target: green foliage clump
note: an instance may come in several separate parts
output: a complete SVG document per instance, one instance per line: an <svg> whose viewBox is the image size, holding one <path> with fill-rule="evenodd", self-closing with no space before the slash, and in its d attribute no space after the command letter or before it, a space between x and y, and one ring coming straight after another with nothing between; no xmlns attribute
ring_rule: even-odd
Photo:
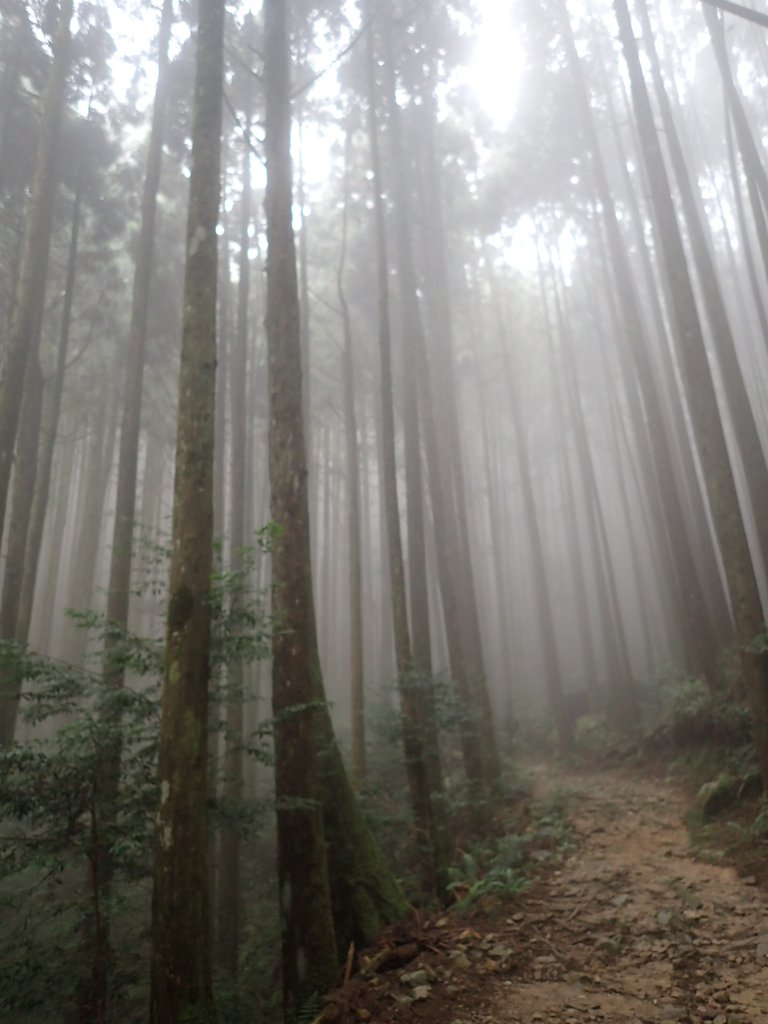
<svg viewBox="0 0 768 1024"><path fill-rule="evenodd" d="M24 717L35 723L58 725L53 735L0 751L0 818L3 822L3 855L0 861L0 918L3 924L0 946L0 1009L20 1016L43 1009L51 999L72 998L76 981L84 972L79 937L82 922L94 908L95 894L89 883L94 860L103 846L114 863L115 882L109 894L109 906L99 906L99 912L120 923L115 935L126 955L115 959L113 984L125 997L146 963L138 951L146 948L147 915L142 911L149 889L153 819L157 800L156 763L159 714L159 685L156 679L141 689L107 687L102 677L30 655L6 643L3 657L13 658L29 684ZM111 806L105 806L102 768L105 749L119 743L121 750L121 788Z"/></svg>
<svg viewBox="0 0 768 1024"><path fill-rule="evenodd" d="M694 762L718 764L723 768L730 767L736 769L751 761L753 755L749 711L727 692L712 693L701 680L687 678L682 680L662 683L660 687L660 710L658 722L648 734L647 745L653 748L666 748L681 753Z"/></svg>
<svg viewBox="0 0 768 1024"><path fill-rule="evenodd" d="M506 899L526 889L537 866L551 862L561 856L573 843L573 833L568 818L568 796L559 792L552 798L533 805L528 826L520 833L502 835L474 845L471 849L461 852L457 862L450 868L451 880L449 888L461 910L468 910L480 904L486 906L495 899Z"/></svg>
<svg viewBox="0 0 768 1024"><path fill-rule="evenodd" d="M143 1019L145 1013L154 821L158 798L156 779L164 637L138 637L91 611L73 615L80 626L94 634L100 647L109 639L110 665L126 682L116 687L108 672L91 672L39 656L10 643L0 644L0 658L25 680L22 716L35 727L35 738L0 752L0 1014L22 1024L49 1017L53 1006L72 1005L76 987L91 968L83 959L84 922L102 917L110 920L112 1017L123 1022ZM266 654L270 627L261 594L251 588L254 554L248 551L238 572L218 571L212 579L214 703L223 695L226 665L236 658L247 662ZM240 834L250 839L262 826L269 809L257 801L217 802L211 816L213 824L236 823ZM165 551L156 545L142 585L161 593ZM267 762L268 727L260 725L244 743L247 755ZM92 883L94 863L106 849L113 876L107 891L98 891ZM115 791L104 778L105 757L118 750L121 776Z"/></svg>

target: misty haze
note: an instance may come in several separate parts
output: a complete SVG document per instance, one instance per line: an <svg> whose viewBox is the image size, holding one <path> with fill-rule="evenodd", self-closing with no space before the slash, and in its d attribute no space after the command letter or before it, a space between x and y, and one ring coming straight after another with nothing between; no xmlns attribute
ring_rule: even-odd
<svg viewBox="0 0 768 1024"><path fill-rule="evenodd" d="M257 0L251 6L215 0L4 0L0 6L0 1018L10 1024L596 1024L759 1024L768 1020L768 164L768 16L759 0Z"/></svg>

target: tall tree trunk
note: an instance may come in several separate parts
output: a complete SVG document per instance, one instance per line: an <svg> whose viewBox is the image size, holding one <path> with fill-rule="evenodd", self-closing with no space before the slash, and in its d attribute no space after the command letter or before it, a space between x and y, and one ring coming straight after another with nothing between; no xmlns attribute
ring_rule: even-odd
<svg viewBox="0 0 768 1024"><path fill-rule="evenodd" d="M730 113L726 111L725 131L727 143L729 170L731 179L743 257L746 264L750 288L763 342L764 348L768 350L768 311L758 272L757 262L753 249L753 239L748 227L742 191L742 183L737 164L734 141L733 121ZM764 250L763 267L768 266L768 243ZM764 222L764 217L755 219L756 226Z"/></svg>
<svg viewBox="0 0 768 1024"><path fill-rule="evenodd" d="M142 202L138 253L134 275L129 340L123 392L117 486L106 612L108 620L124 630L128 624L131 571L135 518L141 414L149 300L152 278L158 191L161 173L163 140L168 102L168 50L173 21L173 0L164 0L157 44L158 75L154 101ZM113 661L118 641L107 635L104 654L105 678L111 686L122 686L123 669Z"/></svg>
<svg viewBox="0 0 768 1024"><path fill-rule="evenodd" d="M159 761L160 802L157 816L152 921L150 1016L151 1024L177 1024L190 1020L206 1024L215 1020L211 986L207 872L208 707L211 613L209 598L213 560L213 475L216 359L217 227L219 209L225 3L221 0L207 0L199 5L197 33L197 61L192 130L193 143L186 241L186 258L170 581Z"/></svg>
<svg viewBox="0 0 768 1024"><path fill-rule="evenodd" d="M443 168L439 153L436 128L438 123L436 61L430 60L426 74L420 124L428 185L423 194L426 223L426 249L423 267L425 290L433 312L435 343L428 352L429 388L425 383L434 411L435 430L449 443L434 446L443 466L441 474L444 485L444 498L454 520L458 546L452 549L452 557L457 560L461 585L459 589L460 615L464 634L463 653L480 719L486 774L492 783L498 782L500 768L491 703L487 684L474 565L470 547L470 532L464 467L463 440L460 424L455 368L455 351L448 257L451 247L447 237L443 192Z"/></svg>
<svg viewBox="0 0 768 1024"><path fill-rule="evenodd" d="M276 542L273 570L277 621L286 622L293 635L279 633L273 675L273 705L279 723L275 759L296 750L296 758L283 758L276 779L283 839L278 839L280 857L287 859L281 870L301 884L301 889L281 887L283 897L292 896L283 940L289 969L284 981L289 990L316 991L322 978L333 977L337 958L344 958L352 941L359 947L372 942L382 927L403 915L408 907L373 838L353 794L333 732L320 671L312 594L304 439L301 421L300 339L295 247L291 225L290 120L287 26L284 0L268 0L265 8L269 62L267 100L268 186L267 202L268 234L272 237L268 261L267 335L270 376L270 472L273 518L286 531ZM323 819L319 826L311 803L293 801L292 796L319 795ZM326 855L333 919L329 926L326 913ZM304 917L314 923L310 933L301 926Z"/></svg>
<svg viewBox="0 0 768 1024"><path fill-rule="evenodd" d="M741 154L750 195L750 200L760 236L765 272L768 275L768 232L765 221L768 210L768 178L734 78L731 70L727 52L725 34L721 17L718 11L705 3L703 10L722 80L724 93L733 123Z"/></svg>
<svg viewBox="0 0 768 1024"><path fill-rule="evenodd" d="M385 515L391 602L393 614L396 666L399 674L409 671L412 659L410 634L408 623L404 565L398 495L394 415L389 283L389 265L376 103L376 58L373 33L368 31L366 61L368 114L367 120L372 176L371 180L375 220L378 332L381 431L382 465L382 490ZM363 4L362 11L364 18L370 17L367 7Z"/></svg>
<svg viewBox="0 0 768 1024"><path fill-rule="evenodd" d="M89 422L90 438L82 460L81 491L75 520L78 535L69 583L67 607L79 612L92 610L95 573L100 549L102 520L113 461L118 419L116 388L113 387L103 400L95 415ZM87 646L87 631L78 625L69 624L67 658L75 665L83 665Z"/></svg>
<svg viewBox="0 0 768 1024"><path fill-rule="evenodd" d="M28 638L46 513L48 505L53 460L60 417L75 288L83 187L83 166L79 169L74 195L64 297L55 372L50 385L48 401L43 415L42 446L24 563L24 573L21 590L16 628L17 639L24 644Z"/></svg>
<svg viewBox="0 0 768 1024"><path fill-rule="evenodd" d="M627 166L628 160L619 125L627 120L627 113L617 116L608 89L607 96L613 132L625 186L625 194L630 210L652 317L652 327L645 336L649 342L656 340L655 369L661 412L665 421L658 425L676 459L680 502L687 502L688 522L694 527L683 535L689 549L696 554L696 566L700 592L705 596L717 646L726 646L732 639L732 625L725 591L718 569L714 538L708 525L708 512L698 476L694 453L690 442L685 409L675 388L676 373L668 340L670 332L662 305L662 294L668 302L668 286L664 278L660 282L655 272L645 234L648 219L641 213L637 190L631 180ZM657 540L654 547L664 564L673 570L678 564L678 578L683 578L689 555L679 546L665 552ZM684 598L674 592L678 581L667 572L667 578L672 585L670 595L676 602L671 608L673 617L679 624L679 636L684 642L691 628L680 613ZM623 330L623 316L615 295L609 295L609 308L614 332ZM652 492L647 494L653 522L659 518L657 495ZM694 667L698 661L689 644L688 667ZM647 194L647 186L643 183L640 192ZM627 111L630 103L625 95Z"/></svg>
<svg viewBox="0 0 768 1024"><path fill-rule="evenodd" d="M230 359L231 440L230 455L230 570L238 579L244 572L245 524L246 507L253 498L246 489L247 467L246 463L249 305L250 283L251 171L251 103L249 94L243 124L243 146L239 271L237 302L237 326ZM219 961L233 978L237 974L240 933L240 843L236 824L224 823L221 833L218 864L219 878L217 939ZM243 660L234 656L227 666L228 683L224 748L224 777L222 790L225 801L233 807L242 799L243 753L243 709L245 674ZM243 611L243 594L237 588L231 599L231 611L236 620Z"/></svg>
<svg viewBox="0 0 768 1024"><path fill-rule="evenodd" d="M475 809L487 813L487 787L499 776L492 730L488 731L487 705L480 650L475 644L470 604L463 599L469 587L460 584L463 563L460 555L462 548L450 479L438 441L438 430L426 341L416 284L409 214L411 203L405 178L406 155L401 126L401 112L397 102L394 73L389 70L389 121L393 144L393 165L397 242L398 271L402 302L404 306L403 333L408 350L404 365L406 380L418 379L426 459L437 550L439 580L448 641L451 670L463 703L462 734L465 768L470 783L475 789ZM385 68L392 66L392 47L388 28L386 36L389 48Z"/></svg>
<svg viewBox="0 0 768 1024"><path fill-rule="evenodd" d="M109 628L105 633L103 659L104 680L109 689L123 686L124 668L118 657L122 647L120 633L128 628L129 617L143 383L149 300L152 275L157 201L162 161L162 150L168 91L168 50L173 20L173 0L164 0L158 39L158 74L150 133L148 159L142 201L138 256L134 274L129 341L124 377L114 521L106 605L106 619L118 629ZM93 858L91 884L96 895L95 904L100 910L98 921L85 921L86 953L95 959L92 975L93 991L82 993L79 999L81 1020L93 1015L100 1020L105 1017L108 998L109 919L107 898L113 875L113 861L107 839L118 792L122 746L117 728L108 730L111 738L100 753L100 784L97 815L101 824L101 847Z"/></svg>
<svg viewBox="0 0 768 1024"><path fill-rule="evenodd" d="M562 347L566 393L581 475L587 501L587 520L603 634L609 689L609 709L616 724L629 732L636 723L637 710L626 638L621 619L615 573L608 541L608 533L599 494L595 469L587 434L579 389L576 361L573 352L573 339L567 329L568 318L561 307L559 294L555 290L555 305L558 328L562 341Z"/></svg>
<svg viewBox="0 0 768 1024"><path fill-rule="evenodd" d="M0 604L0 640L15 641L18 615L19 599L24 568L24 558L37 472L37 455L43 399L43 375L36 350L31 355L27 364L21 421L16 450L16 463L2 592ZM1 655L0 660L0 672L2 676L3 699L0 703L0 748L10 746L13 741L22 683L20 668L13 656Z"/></svg>
<svg viewBox="0 0 768 1024"><path fill-rule="evenodd" d="M572 468L568 450L568 434L564 410L565 400L563 382L556 357L555 344L547 300L543 269L539 267L539 291L546 324L550 373L555 387L555 423L557 443L561 459L561 482L565 512L568 547L576 599L576 612L579 636L582 652L586 687L590 703L590 710L597 712L601 710L600 679L593 628L590 620L587 578L578 527L578 514ZM596 552L592 552L592 564L596 565ZM561 344L566 344L566 340L561 337Z"/></svg>
<svg viewBox="0 0 768 1024"><path fill-rule="evenodd" d="M624 244L591 110L589 96L567 13L564 6L562 26L580 117L603 216L609 255L625 324L626 343L619 346L619 354L636 440L644 460L646 443L652 464L646 471L648 495L656 504L663 502L664 513L658 508L654 517L655 522L666 527L667 542L664 546L674 564L678 589L678 605L689 669L699 673L711 688L715 688L718 680L717 661L718 652L713 624L705 602L681 502L669 441L663 430L664 418L649 354L647 338L627 251Z"/></svg>
<svg viewBox="0 0 768 1024"><path fill-rule="evenodd" d="M640 0L639 8L654 85L663 123L667 146L677 183L702 298L710 326L712 342L719 366L728 410L744 472L744 482L751 504L757 538L757 560L764 573L768 556L768 518L761 513L768 508L768 470L759 434L735 346L735 341L705 227L694 195L686 160L678 134L655 49L650 21L645 0Z"/></svg>
<svg viewBox="0 0 768 1024"><path fill-rule="evenodd" d="M552 715L556 726L561 753L569 753L573 744L572 722L566 712L560 660L558 651L548 576L540 527L540 518L534 494L528 442L527 429L520 406L520 389L510 355L507 331L499 309L500 318L499 327L507 386L510 397L509 407L514 431L520 486L532 559L534 598L541 640L544 671L544 681Z"/></svg>
<svg viewBox="0 0 768 1024"><path fill-rule="evenodd" d="M344 284L348 227L350 146L352 134L348 129L346 137L344 176L344 200L342 210L342 241L337 274L337 291L342 314L344 344L342 373L343 377L347 499L348 507L348 590L350 625L349 663L350 671L352 767L355 780L359 783L365 779L366 773L362 577L360 486L360 471L355 393L354 351L351 320Z"/></svg>
<svg viewBox="0 0 768 1024"><path fill-rule="evenodd" d="M268 241L266 326L268 351L270 412L269 454L272 518L282 532L273 547L273 613L277 627L273 634L273 700L278 847L278 871L281 919L284 1014L288 1021L311 993L327 988L335 978L337 954L317 769L318 723L322 686L312 592L306 459L302 415L301 333L295 243L291 220L292 198L290 67L287 5L284 0L264 0L264 24L266 125L265 143L267 179L265 203Z"/></svg>
<svg viewBox="0 0 768 1024"><path fill-rule="evenodd" d="M740 510L724 432L675 210L628 11L625 0L613 0L621 42L629 73L634 107L656 215L660 246L674 304L672 312L678 323L678 359L711 506L714 524L723 558L732 608L744 688L750 705L755 741L764 784L768 790L768 652L756 650L756 642L764 629L760 599Z"/></svg>
<svg viewBox="0 0 768 1024"><path fill-rule="evenodd" d="M71 441L60 448L53 484L54 496L50 513L50 526L43 539L42 571L38 598L35 604L35 615L29 632L35 649L50 653L52 649L51 630L56 591L61 578L60 570L64 553L61 549L60 540L64 533L71 496L75 488L77 443Z"/></svg>
<svg viewBox="0 0 768 1024"><path fill-rule="evenodd" d="M422 478L416 369L417 349L422 328L412 263L411 244L400 174L395 171L395 187L397 202L396 246L403 342L405 455L411 625L409 659L404 662L398 656L398 681L401 706L406 772L420 850L423 882L427 891L441 892L447 883L447 834L439 799L442 783L432 684ZM368 61L371 151L374 173L375 202L381 202L381 171L373 143L378 137L376 118L376 92L373 37L369 37ZM388 70L387 92L395 162L403 156L395 97L394 74L391 64L391 45L387 34L388 52L385 63ZM380 236L378 243L380 247L380 289L386 274L385 242ZM390 564L399 539L389 527ZM382 382L386 374L384 345L382 345ZM377 234L383 230L383 213L377 219ZM392 401L391 393L382 397L382 405ZM388 520L397 513L395 508L388 508ZM394 440L385 439L387 446L391 443L394 464ZM395 485L385 482L388 492ZM391 592L395 594L394 578Z"/></svg>
<svg viewBox="0 0 768 1024"><path fill-rule="evenodd" d="M10 328L0 373L0 540L3 531L13 457L19 423L27 364L34 354L36 330L43 304L56 184L56 170L58 143L66 93L66 83L70 66L73 0L61 0L53 46L54 54L43 100L41 133L25 226L20 267Z"/></svg>

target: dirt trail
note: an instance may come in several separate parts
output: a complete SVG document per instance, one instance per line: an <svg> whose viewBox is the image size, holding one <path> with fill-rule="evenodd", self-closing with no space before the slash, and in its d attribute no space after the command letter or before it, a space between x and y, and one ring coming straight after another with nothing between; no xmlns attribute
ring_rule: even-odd
<svg viewBox="0 0 768 1024"><path fill-rule="evenodd" d="M488 976L473 1005L442 1017L446 1024L557 1024L681 1022L695 1024L768 1024L768 900L728 867L696 862L691 856L684 824L685 800L671 787L618 771L579 773L558 777L550 765L532 767L538 793L560 787L574 794L571 814L579 836L578 847L549 881L526 899L513 919L518 939L525 937L526 955L513 972Z"/></svg>

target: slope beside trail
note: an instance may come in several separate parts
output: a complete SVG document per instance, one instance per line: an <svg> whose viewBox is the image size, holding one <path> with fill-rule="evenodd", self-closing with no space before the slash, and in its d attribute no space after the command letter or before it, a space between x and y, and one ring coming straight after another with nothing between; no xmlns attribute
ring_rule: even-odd
<svg viewBox="0 0 768 1024"><path fill-rule="evenodd" d="M477 1010L449 1015L450 1024L556 1024L682 1022L693 1024L768 1024L768 902L764 894L737 876L733 868L693 860L683 820L687 801L674 787L619 771L588 772L556 777L550 766L533 768L538 793L559 785L574 793L572 818L579 836L578 848L523 908L524 919L515 921L532 954L520 971L505 979L495 978Z"/></svg>
<svg viewBox="0 0 768 1024"><path fill-rule="evenodd" d="M575 830L575 843L556 869L541 877L528 892L513 897L491 916L463 919L454 915L422 923L394 949L395 961L364 981L365 972L338 992L336 1011L328 1019L342 1022L449 1024L653 1024L664 1021L691 1024L768 1024L768 899L750 879L740 879L733 868L694 860L683 821L688 799L672 785L619 769L568 772L549 763L528 766L538 799L559 792L568 792L569 817Z"/></svg>

